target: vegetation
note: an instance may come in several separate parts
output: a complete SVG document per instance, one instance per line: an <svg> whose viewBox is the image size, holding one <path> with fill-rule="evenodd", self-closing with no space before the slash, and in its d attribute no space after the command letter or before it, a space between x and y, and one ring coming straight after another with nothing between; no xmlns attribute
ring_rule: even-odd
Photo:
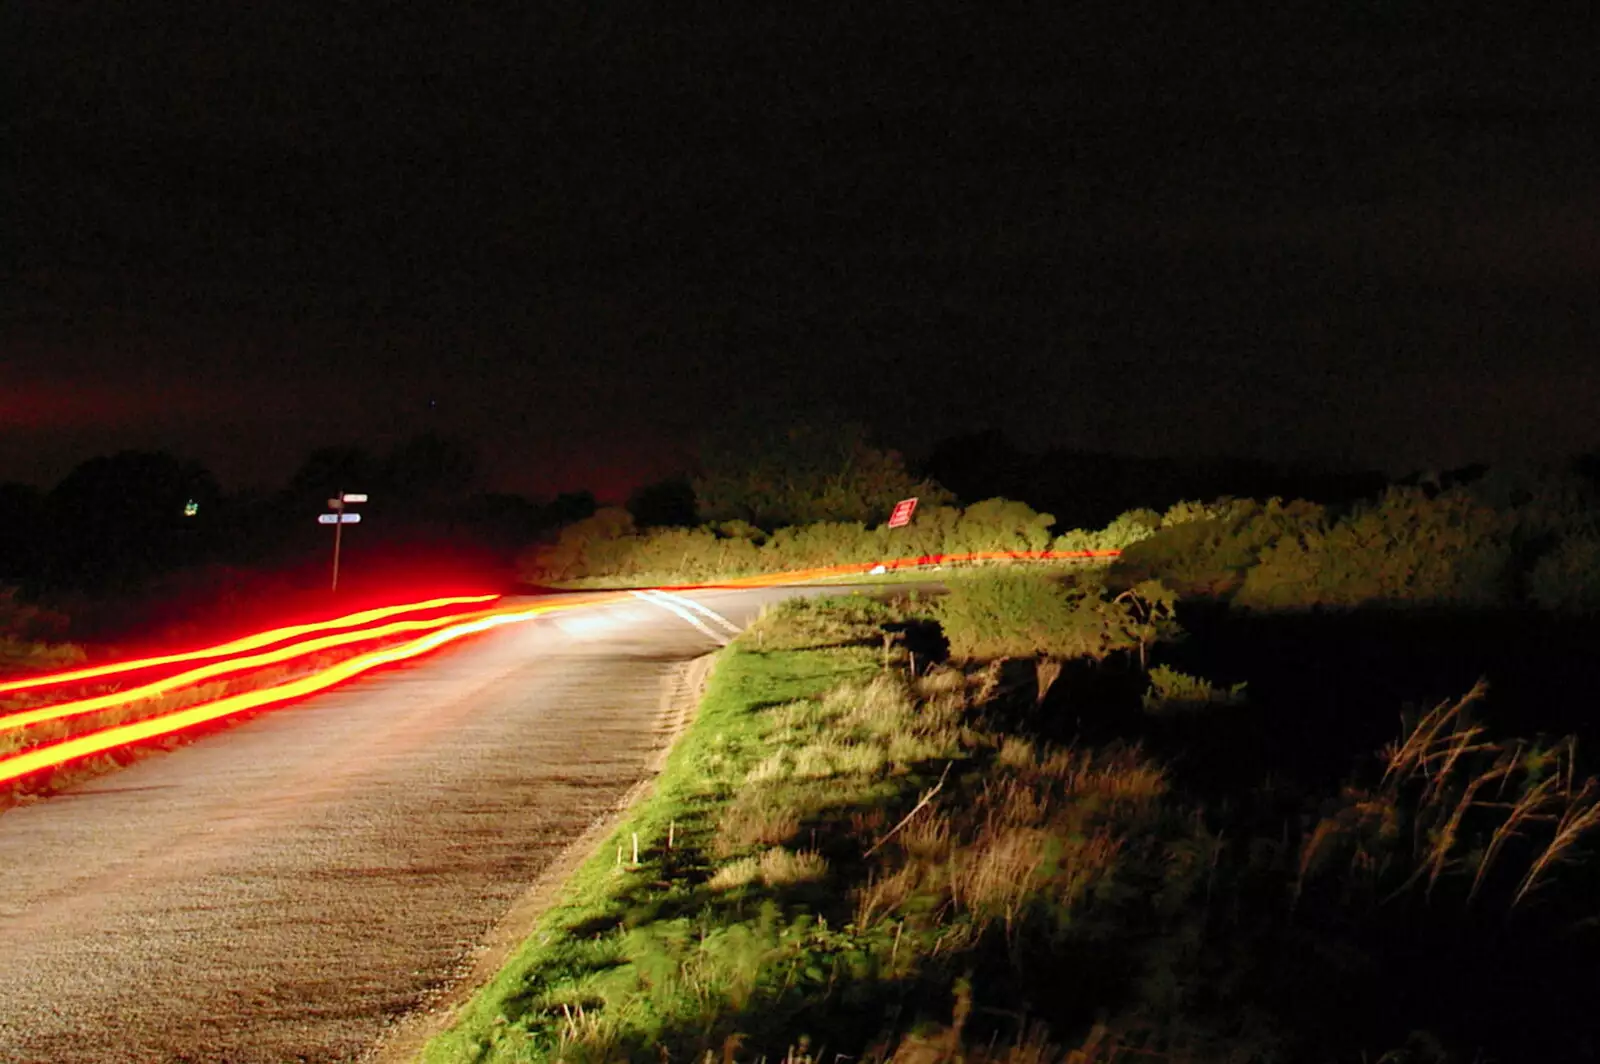
<svg viewBox="0 0 1600 1064"><path fill-rule="evenodd" d="M1185 1061L1304 1060L1431 1061L1562 1057L1567 1020L1547 978L1579 946L1595 956L1591 869L1578 862L1600 823L1600 784L1579 771L1573 741L1503 741L1471 718L1483 690L1411 715L1400 735L1331 790L1235 776L1224 803L1201 798L1184 772L1157 754L1166 721L1202 728L1242 710L1244 692L1160 664L1144 673L1135 647L1057 640L1050 632L1115 615L1116 598L1080 585L1048 591L1034 574L993 573L972 582L959 607L851 598L787 603L770 611L721 657L705 704L653 790L584 868L517 957L426 1050L428 1061L601 1060ZM898 641L933 609L964 661L916 669ZM1495 968L1502 1010L1478 1007L1471 984L1425 970L1447 942L1452 964ZM1142 694L1107 700L1114 726L1092 741L1066 708L1082 713L1096 674ZM961 625L1000 626L993 643L964 645ZM1530 1025L1524 998L1538 1000L1548 1031ZM1041 644L1076 673L1041 668Z"/></svg>
<svg viewBox="0 0 1600 1064"><path fill-rule="evenodd" d="M0 587L0 677L67 668L83 660L85 654L80 646L57 641L66 626L66 617L21 601L15 588Z"/></svg>
<svg viewBox="0 0 1600 1064"><path fill-rule="evenodd" d="M1496 472L1457 483L1389 487L1376 498L1336 511L1302 501L1223 499L1209 505L1180 504L1162 517L1150 535L1128 546L1112 568L1112 582L1123 585L1158 578L1185 598L1212 599L1254 611L1347 610L1370 606L1476 609L1529 606L1576 613L1593 612L1600 604L1600 505L1586 479L1547 469L1517 476Z"/></svg>
<svg viewBox="0 0 1600 1064"><path fill-rule="evenodd" d="M1204 678L1191 675L1166 665L1157 665L1148 672L1150 687L1141 700L1146 712L1157 715L1200 712L1217 707L1237 706L1245 703L1247 684L1243 682L1227 687L1221 687Z"/></svg>
<svg viewBox="0 0 1600 1064"><path fill-rule="evenodd" d="M1175 633L1172 610L1174 596L1157 581L1149 581L1112 599L1096 578L1064 583L1052 573L1030 570L996 570L952 581L948 591L931 606L954 655L963 660L1031 657L1103 660L1116 651L1142 650L1160 638Z"/></svg>
<svg viewBox="0 0 1600 1064"><path fill-rule="evenodd" d="M677 584L713 581L728 577L906 558L930 558L963 553L1111 549L1154 531L1136 519L1116 522L1103 533L1075 533L1053 538L1053 517L1011 500L991 499L964 508L936 505L919 508L913 525L896 529L856 522L829 521L779 528L770 533L742 520L689 528L639 529L625 509L607 508L562 530L554 543L525 551L518 563L524 579L537 582Z"/></svg>
<svg viewBox="0 0 1600 1064"><path fill-rule="evenodd" d="M732 428L703 442L698 469L690 484L701 520L712 522L741 521L765 528L832 522L870 522L888 514L897 501L914 495L928 505L948 504L955 498L933 481L911 475L899 453L874 446L863 426L800 422L791 425L753 424Z"/></svg>

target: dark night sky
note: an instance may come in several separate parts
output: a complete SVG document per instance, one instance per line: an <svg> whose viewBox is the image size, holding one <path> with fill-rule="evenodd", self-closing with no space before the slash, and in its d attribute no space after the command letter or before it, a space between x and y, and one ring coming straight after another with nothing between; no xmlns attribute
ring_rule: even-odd
<svg viewBox="0 0 1600 1064"><path fill-rule="evenodd" d="M1483 16L1446 3L1203 5L1163 21L1143 5L1018 5L1004 18L879 4L889 15L835 15L827 5L349 5L320 2L121 4L24 4L5 34L4 291L0 298L0 478L49 483L89 455L122 447L168 447L209 464L230 486L279 483L313 445L387 442L429 426L476 442L493 485L538 491L589 485L608 493L669 470L698 428L735 410L785 413L819 403L867 421L911 451L951 433L1000 426L1026 447L1338 457L1394 470L1600 448L1600 121L1585 27L1530 23L1509 4Z"/></svg>

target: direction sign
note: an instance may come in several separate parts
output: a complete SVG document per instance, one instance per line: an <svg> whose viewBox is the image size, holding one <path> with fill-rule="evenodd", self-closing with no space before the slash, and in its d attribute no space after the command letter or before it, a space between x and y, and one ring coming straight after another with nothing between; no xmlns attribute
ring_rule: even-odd
<svg viewBox="0 0 1600 1064"><path fill-rule="evenodd" d="M364 503L368 501L368 495L364 493L344 493L341 500L346 503Z"/></svg>
<svg viewBox="0 0 1600 1064"><path fill-rule="evenodd" d="M359 523L361 519L360 513L326 513L318 516L318 523L327 525L350 523Z"/></svg>
<svg viewBox="0 0 1600 1064"><path fill-rule="evenodd" d="M896 504L887 523L887 527L892 528L901 527L909 524L917 504L917 497L902 500Z"/></svg>

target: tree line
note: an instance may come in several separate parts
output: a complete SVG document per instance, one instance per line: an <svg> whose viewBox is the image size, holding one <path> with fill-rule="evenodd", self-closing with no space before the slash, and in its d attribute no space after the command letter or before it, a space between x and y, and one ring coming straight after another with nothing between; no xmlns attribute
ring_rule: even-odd
<svg viewBox="0 0 1600 1064"><path fill-rule="evenodd" d="M163 452L131 451L89 459L50 489L0 483L0 588L78 616L97 598L171 600L173 613L224 597L248 599L264 574L311 588L324 577L329 536L314 518L341 489L369 492L360 534L348 538L355 573L409 573L433 565L442 575L542 583L589 578L691 581L748 572L976 550L1126 549L1111 575L1125 587L1156 578L1186 598L1205 597L1247 609L1346 608L1380 603L1459 607L1522 605L1586 612L1600 606L1600 539L1594 463L1577 462L1537 469L1468 469L1387 485L1369 473L1270 467L1262 463L1023 454L992 433L950 438L915 463L881 445L861 426L820 421L742 425L706 437L691 470L638 489L620 505L603 507L584 490L544 499L482 489L472 448L437 435L416 436L382 453L349 446L318 448L276 491L230 493L200 464ZM882 525L895 502L914 495L921 503L912 526L888 531Z"/></svg>

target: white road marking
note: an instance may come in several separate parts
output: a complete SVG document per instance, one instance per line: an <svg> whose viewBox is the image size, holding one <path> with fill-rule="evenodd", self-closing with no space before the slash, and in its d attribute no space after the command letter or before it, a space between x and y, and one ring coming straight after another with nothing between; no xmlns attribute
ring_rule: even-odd
<svg viewBox="0 0 1600 1064"><path fill-rule="evenodd" d="M669 597L656 597L649 592L636 590L631 593L648 602L675 614L724 647L730 642L730 638L708 627L691 612Z"/></svg>
<svg viewBox="0 0 1600 1064"><path fill-rule="evenodd" d="M724 616L701 603L688 597L652 589L644 592L645 595L671 600L698 613L725 628L732 635L736 636L743 630Z"/></svg>

